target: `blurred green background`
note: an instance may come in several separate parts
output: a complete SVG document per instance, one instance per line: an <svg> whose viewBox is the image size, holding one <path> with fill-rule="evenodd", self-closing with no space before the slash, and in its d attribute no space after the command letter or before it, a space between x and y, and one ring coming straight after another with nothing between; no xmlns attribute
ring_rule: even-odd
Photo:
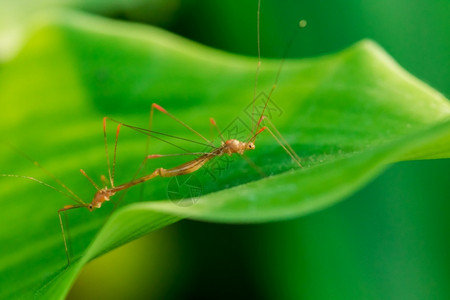
<svg viewBox="0 0 450 300"><path fill-rule="evenodd" d="M340 204L309 216L289 221L257 225L225 225L183 221L120 248L90 263L81 274L70 295L69 299L227 299L231 298L284 299L450 299L450 248L448 235L450 199L450 160L399 162L362 190ZM282 57L299 19L308 19L308 26L295 41L287 56L299 58L319 55L340 50L363 38L372 38L386 49L404 68L448 97L450 90L450 0L338 1L287 1L262 0L261 17L261 50L263 58ZM256 1L180 0L82 1L66 1L65 5L122 20L156 25L204 44L239 54L256 55ZM40 1L36 7L27 6L29 11L47 9L62 4L55 1ZM28 15L23 10L24 1L17 1L9 8L25 19Z"/></svg>

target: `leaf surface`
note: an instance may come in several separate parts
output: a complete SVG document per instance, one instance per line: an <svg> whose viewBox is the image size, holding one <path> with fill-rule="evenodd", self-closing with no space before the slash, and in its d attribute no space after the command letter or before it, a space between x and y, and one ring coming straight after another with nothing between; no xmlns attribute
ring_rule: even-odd
<svg viewBox="0 0 450 300"><path fill-rule="evenodd" d="M364 40L338 53L322 57L286 61L270 103L268 116L302 159L303 168L298 168L270 135L261 134L256 141L256 149L247 156L269 176L263 177L239 157L215 160L193 175L201 195L192 202L180 202L168 200L173 188L173 178L157 178L114 198L123 208L115 209L109 202L91 214L86 210L73 210L68 215L73 263L67 268L56 210L72 202L58 193L27 180L5 177L0 178L1 226L0 233L0 298L63 299L83 265L92 259L127 242L186 217L216 222L243 223L276 221L305 215L340 201L360 188L394 162L409 159L449 158L450 154L450 104L443 96L403 70L375 42ZM2 139L10 142L37 160L88 203L96 190L78 171L82 167L97 183L100 175L107 174L101 117L107 116L141 127L147 127L151 102L156 102L209 138L210 132L209 118L213 116L227 138L248 135L251 124L253 88L257 60L210 49L152 27L115 22L79 13L60 11L32 23L27 42L15 58L0 66L0 86ZM132 179L146 152L147 137L122 127L118 147L115 183L123 183ZM32 176L51 183L51 178L5 146L0 155L1 173ZM256 112L269 94L281 61L263 61L258 87ZM202 141L168 117L155 113L154 130ZM156 154L176 153L181 150L151 138L149 152ZM146 171L159 167L171 168L189 158L152 160ZM107 123L110 155L115 135L115 123ZM191 151L205 151L205 147L176 140Z"/></svg>

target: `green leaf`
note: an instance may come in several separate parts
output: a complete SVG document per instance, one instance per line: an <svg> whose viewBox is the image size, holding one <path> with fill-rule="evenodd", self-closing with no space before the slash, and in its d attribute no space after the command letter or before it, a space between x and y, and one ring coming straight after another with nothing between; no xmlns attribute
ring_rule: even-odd
<svg viewBox="0 0 450 300"><path fill-rule="evenodd" d="M185 217L208 221L236 223L265 222L297 217L316 211L344 199L372 179L391 163L407 159L445 158L450 156L450 104L444 97L404 71L372 41L364 40L339 53L317 58L286 61L270 104L272 120L302 159L303 168L299 169L269 135L261 134L256 141L256 149L247 154L268 176L263 178L242 159L233 157L231 162L217 160L194 174L203 195L195 203L170 201L167 193L172 188L170 178L157 178L130 190L127 194L114 196L123 208L115 210L109 202L91 214L88 210L72 210L68 215L73 263L67 267L56 210L72 202L60 194L31 181L5 177L0 178L1 225L0 234L0 298L63 299L82 266L92 259L131 240ZM150 104L156 102L198 131L209 137L209 117L214 117L226 136L230 136L235 128L249 126L257 60L210 49L152 27L115 22L82 14L62 11L32 22L27 42L17 56L0 67L0 85L2 140L7 140L37 160L66 184L85 201L92 199L95 189L78 171L82 167L97 183L100 175L107 173L101 118L106 115L136 126L147 127ZM119 139L115 183L131 181L146 152L147 137L122 127ZM6 146L0 153L1 173L32 176L51 183L51 178ZM257 89L269 94L280 65L280 61L263 61ZM171 119L155 112L154 130L189 138L197 138ZM151 138L149 153L175 153L181 150ZM153 160L146 172L158 167L170 168L187 160L183 158ZM113 147L115 132L114 123L108 123L109 150ZM202 146L176 141L193 152L205 150ZM263 94L258 94L258 101L265 99ZM223 169L219 173L217 162Z"/></svg>
<svg viewBox="0 0 450 300"><path fill-rule="evenodd" d="M130 20L134 20L138 22L149 22L153 24L163 25L172 22L174 14L178 8L176 0L127 0L126 2L119 0L111 0L107 1L101 0L19 0L15 1L4 1L0 2L0 62L11 56L20 45L26 34L25 23L24 21L37 16L43 11L45 17L45 11L66 8L70 8L103 15L110 16L118 16Z"/></svg>

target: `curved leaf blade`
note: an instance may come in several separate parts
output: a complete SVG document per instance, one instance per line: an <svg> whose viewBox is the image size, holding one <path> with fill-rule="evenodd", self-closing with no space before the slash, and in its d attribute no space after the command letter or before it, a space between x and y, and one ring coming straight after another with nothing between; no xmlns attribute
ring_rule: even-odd
<svg viewBox="0 0 450 300"><path fill-rule="evenodd" d="M273 100L283 113L273 120L302 158L305 169L293 171L293 164L268 136L260 138L251 158L271 176L262 179L241 161L236 161L214 181L205 174L198 175L207 192L194 206L180 207L169 201L153 201L167 198L167 181L160 179L149 183L145 199L150 201L128 206L113 213L103 227L112 206L107 206L89 215L85 212L75 212L70 215L73 248L77 261L66 269L56 210L64 205L60 196L26 182L1 180L1 218L7 225L0 232L3 247L0 251L1 297L63 298L82 266L90 260L119 245L184 217L220 222L265 222L300 216L323 208L345 198L370 180L389 164L398 160L449 157L449 125L450 105L444 97L402 70L393 60L371 41L363 41L341 52L320 58L287 61ZM111 21L71 12L59 12L46 21L34 23L29 40L17 57L2 66L0 70L0 99L6 99L0 121L6 137L26 151L35 145L39 160L85 199L92 197L93 192L83 179L72 175L81 167L96 175L105 172L100 119L104 114L135 124L146 126L148 105L155 100L202 133L209 131L207 119L212 114L220 125L238 119L247 121L245 111L252 98L255 60L212 50L154 28ZM128 135L119 147L118 182L129 181L142 157L143 136ZM22 159L14 158L10 151L1 156L2 172L43 177ZM260 87L270 87L279 66L279 61L263 62ZM161 118L157 124L168 133L180 133L178 125ZM139 201L138 193L129 192L126 203ZM167 145L155 145L156 151L171 151Z"/></svg>

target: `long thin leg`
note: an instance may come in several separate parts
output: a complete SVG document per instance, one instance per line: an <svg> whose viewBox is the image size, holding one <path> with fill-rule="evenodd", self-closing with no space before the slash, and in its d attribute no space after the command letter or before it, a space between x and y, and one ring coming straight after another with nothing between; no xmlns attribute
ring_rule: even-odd
<svg viewBox="0 0 450 300"><path fill-rule="evenodd" d="M149 132L152 132L153 121L154 107L154 102L151 107L149 121L149 128L148 126ZM149 155L150 139L151 135L148 135L147 137L146 150L145 155L147 156ZM138 170L138 172L139 174L139 170L142 168L142 164ZM144 160L143 164L145 164L146 160ZM134 178L133 179L134 181Z"/></svg>
<svg viewBox="0 0 450 300"><path fill-rule="evenodd" d="M196 141L181 137L168 134L160 132L152 131L142 128L126 124L108 117L106 118L110 120L123 126L129 128L135 131L145 135L150 136L158 140L171 145L181 150L186 152L190 152L190 151L178 146L177 145L166 140L158 136L162 136L176 139L190 142L191 143L209 147L213 148L217 148L211 143L208 143L208 144L201 142Z"/></svg>
<svg viewBox="0 0 450 300"><path fill-rule="evenodd" d="M265 126L264 128L269 132L278 143L286 152L294 161L295 162L296 162L298 166L302 168L302 165L301 165L299 160L292 154L280 140L271 130L269 127Z"/></svg>
<svg viewBox="0 0 450 300"><path fill-rule="evenodd" d="M288 42L287 46L283 55L283 57L277 72L274 83L269 93L257 124L254 130L254 132L256 132L262 120L262 118L274 91L276 89L280 75L288 53L297 35L295 31L291 38ZM306 20L301 20L298 25L299 25L299 28L305 28L307 24Z"/></svg>
<svg viewBox="0 0 450 300"><path fill-rule="evenodd" d="M109 156L109 152L107 146L107 142L106 123L107 119L110 119L108 117L104 117L103 120L104 141L106 158L107 158L108 171L111 187L114 187L114 183L115 167L116 163L117 147L119 134L122 123L119 123L117 127L115 140L114 151L112 168L112 172L111 170L111 166Z"/></svg>
<svg viewBox="0 0 450 300"><path fill-rule="evenodd" d="M225 143L225 140L223 136L221 131L217 125L214 119L212 118L210 118L210 122L213 127L215 127L219 134L219 136L221 139L221 141Z"/></svg>
<svg viewBox="0 0 450 300"><path fill-rule="evenodd" d="M168 154L163 155L159 154L155 154L147 155L144 159L142 163L140 165L138 169L135 173L131 181L134 181L143 168L146 164L146 162L150 159L160 158L167 157L182 156L195 155L199 156L200 155L209 154L209 152L196 152L192 153L188 153ZM127 190L125 190L120 197L114 204L114 209L120 204L127 192Z"/></svg>
<svg viewBox="0 0 450 300"><path fill-rule="evenodd" d="M61 230L64 243L66 256L68 265L70 265L70 258L69 256L67 244L65 236L63 222L62 223L61 212L64 210L58 210L58 214Z"/></svg>
<svg viewBox="0 0 450 300"><path fill-rule="evenodd" d="M84 207L83 205L68 205L63 208L58 210L58 214L61 230L62 235L64 243L67 261L68 263L69 266L70 264L70 258L67 243L65 235L64 228L61 216L61 213L68 210L77 208Z"/></svg>
<svg viewBox="0 0 450 300"><path fill-rule="evenodd" d="M98 192L100 190L100 186L99 188L96 183L89 177L83 169L80 169L80 171L84 177L85 176L88 179Z"/></svg>
<svg viewBox="0 0 450 300"><path fill-rule="evenodd" d="M209 140L189 126L174 116L168 112L163 108L159 105L155 103L153 103L151 109L151 119L153 116L153 109L156 109L161 112L165 114L174 120L179 123L190 131L192 132L201 138L205 141L210 145L214 147L210 140Z"/></svg>
<svg viewBox="0 0 450 300"><path fill-rule="evenodd" d="M275 81L270 91L261 113L261 115L257 123L255 130L257 130L257 129L260 125L264 115L264 113L267 107L273 93L277 86L277 84L281 70L285 60L285 58L283 58L283 59L278 70Z"/></svg>
<svg viewBox="0 0 450 300"><path fill-rule="evenodd" d="M118 140L120 129L122 124L120 122L117 127L115 143L114 152L113 164L112 169L111 187L114 187L114 180L115 172L116 160L117 148Z"/></svg>
<svg viewBox="0 0 450 300"><path fill-rule="evenodd" d="M270 128L272 128L279 137L290 151L296 157L297 161L301 161L300 157L299 157L287 141L284 137L275 126L272 121L268 118L264 118L264 121L269 123Z"/></svg>
<svg viewBox="0 0 450 300"><path fill-rule="evenodd" d="M169 156L188 155L200 155L208 153L206 152L189 152L181 154L157 155L148 155L148 151L150 143L150 137L152 137L151 133L157 133L152 131L153 123L154 109L156 109L163 113L167 115L182 125L186 128L200 137L207 142L209 146L215 148L211 141L207 139L199 133L177 118L168 112L158 104L153 103L150 110L149 127L147 134L146 157L140 165L138 169L133 177L132 181L134 180L145 166L148 159L153 158ZM104 123L108 119L117 123L118 123L118 126L116 134L116 140L115 149L117 148L117 141L121 124L122 126L128 127L142 133L146 133L146 130L138 128L133 126L127 125L110 118L104 117ZM110 178L112 187L114 187L114 169L116 153L116 149L114 155L113 169L112 174L110 172ZM125 196L126 192L125 191L114 205L116 207L118 206ZM110 164L108 155L107 153L108 169ZM106 140L106 132L105 134L105 142ZM164 141L167 143L171 144L170 142ZM185 151L187 150L178 147ZM106 148L106 141L105 143L105 150ZM106 127L105 123L104 127ZM158 137L152 136L156 138Z"/></svg>
<svg viewBox="0 0 450 300"><path fill-rule="evenodd" d="M102 176L101 174L100 179L104 187L107 187L109 183L105 176L103 174Z"/></svg>
<svg viewBox="0 0 450 300"><path fill-rule="evenodd" d="M267 176L262 169L251 160L247 155L243 154L242 155L242 156L247 163L255 170L262 176L260 177L265 177Z"/></svg>
<svg viewBox="0 0 450 300"><path fill-rule="evenodd" d="M258 131L253 136L250 140L250 141L254 141L258 135L262 132L267 130L278 143L295 162L296 162L298 166L302 168L301 164L300 163L296 158L286 147L280 140L270 129L268 126L264 126Z"/></svg>
<svg viewBox="0 0 450 300"><path fill-rule="evenodd" d="M110 179L111 186L113 185L113 181L112 177L111 168L110 162L108 149L107 144L106 124L106 119L107 121L108 117L104 117L103 120L104 141L105 151L107 162L109 179Z"/></svg>
<svg viewBox="0 0 450 300"><path fill-rule="evenodd" d="M131 180L135 180L141 169L143 169L145 173L146 173L148 169L146 164L146 160L144 160L142 164L139 167L137 171ZM149 118L149 122L148 127L149 132L152 132L153 120L153 106L151 106ZM150 142L151 134L147 135L145 151L145 157L149 156ZM142 200L145 192L145 185L141 185L140 190L140 200ZM118 200L117 206L115 203L113 208L116 208L119 203L120 203L125 196L127 192L124 192Z"/></svg>
<svg viewBox="0 0 450 300"><path fill-rule="evenodd" d="M255 106L257 89L259 73L260 73L261 61L260 37L260 14L261 0L258 0L257 15L257 44L258 60L256 72L255 77L254 91L252 107L252 112L251 116L252 122L251 132L253 133L256 132L256 128L254 128L254 124L255 124L254 118Z"/></svg>
<svg viewBox="0 0 450 300"><path fill-rule="evenodd" d="M87 206L87 204L83 203L85 202L81 203L75 198L68 194L50 185L35 178L27 176L14 175L10 174L0 174L0 176L22 178L34 181L42 185L50 188L60 193L68 198L73 200L81 204L77 205L68 205L63 208L58 210L58 214L61 230L62 236L63 238L68 265L70 265L70 260L67 243L65 235L64 228L61 216L61 213L68 210Z"/></svg>
<svg viewBox="0 0 450 300"><path fill-rule="evenodd" d="M210 121L210 140L213 141L214 141L215 136L214 132L214 128L212 127L214 127L212 123Z"/></svg>

